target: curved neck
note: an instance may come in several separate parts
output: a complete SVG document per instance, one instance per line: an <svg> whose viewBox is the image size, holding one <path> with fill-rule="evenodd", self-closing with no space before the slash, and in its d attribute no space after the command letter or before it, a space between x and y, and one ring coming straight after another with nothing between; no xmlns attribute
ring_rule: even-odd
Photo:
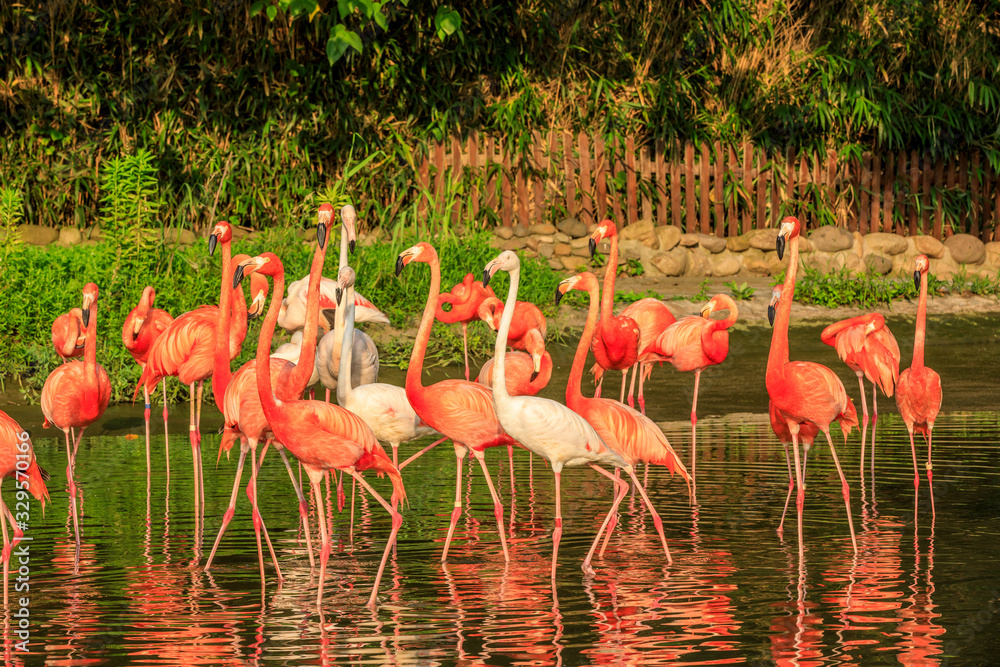
<svg viewBox="0 0 1000 667"><path fill-rule="evenodd" d="M434 320L441 279L440 274L440 262L435 256L429 263L431 272L431 276L429 292L414 344L406 377L406 390L408 395L412 392L419 391L422 387L421 380L422 368Z"/></svg>
<svg viewBox="0 0 1000 667"><path fill-rule="evenodd" d="M509 272L510 282L506 301L497 334L495 346L495 367L494 378L492 386L495 403L503 403L510 399L506 386L505 377L505 362L507 342L515 308L519 283L520 268L516 267Z"/></svg>
<svg viewBox="0 0 1000 667"><path fill-rule="evenodd" d="M348 242L346 225L342 221L341 228L340 250L338 271L348 265Z"/></svg>
<svg viewBox="0 0 1000 667"><path fill-rule="evenodd" d="M221 243L222 259L222 272L219 303L219 318L217 322L215 343L214 364L212 379L213 398L218 409L224 413L224 395L231 379L231 369L229 349L230 334L232 319L232 275L231 244L229 240Z"/></svg>
<svg viewBox="0 0 1000 667"><path fill-rule="evenodd" d="M281 296L284 292L284 271L281 267L274 279L274 285L273 292L276 298L272 299L260 331L256 356L256 375L258 392L266 419L272 426L281 419L280 409L282 404L276 398L273 392L271 382L270 351L273 336L281 306Z"/></svg>
<svg viewBox="0 0 1000 667"><path fill-rule="evenodd" d="M617 271L618 249L618 236L616 234L610 237L610 250L604 276L601 304L600 320L603 325L607 325L611 320L613 308L615 285Z"/></svg>
<svg viewBox="0 0 1000 667"><path fill-rule="evenodd" d="M337 309L338 315L343 311L342 338L341 346L340 363L338 371L337 390L337 400L342 407L353 391L351 384L351 376L355 312L353 285L343 291L342 300Z"/></svg>
<svg viewBox="0 0 1000 667"><path fill-rule="evenodd" d="M291 372L289 382L292 389L292 395L298 396L304 392L314 370L318 331L319 309L322 274L322 269L325 262L326 248L317 247L312 262L308 287L305 322L299 360ZM274 296L279 302L282 296L279 292Z"/></svg>
<svg viewBox="0 0 1000 667"><path fill-rule="evenodd" d="M799 239L797 235L789 241L789 263L780 298L776 309L776 313L767 365L767 376L780 371L789 360L788 333L791 306L794 296L799 250Z"/></svg>
<svg viewBox="0 0 1000 667"><path fill-rule="evenodd" d="M586 324L575 354L568 381L566 392L566 403L571 406L583 398L581 387L585 364L597 324L599 304L596 285L591 285L587 290L589 298L589 306Z"/></svg>
<svg viewBox="0 0 1000 667"><path fill-rule="evenodd" d="M924 352L927 302L928 280L928 273L922 272L917 314L913 352L911 367L915 367L920 368L924 366Z"/></svg>

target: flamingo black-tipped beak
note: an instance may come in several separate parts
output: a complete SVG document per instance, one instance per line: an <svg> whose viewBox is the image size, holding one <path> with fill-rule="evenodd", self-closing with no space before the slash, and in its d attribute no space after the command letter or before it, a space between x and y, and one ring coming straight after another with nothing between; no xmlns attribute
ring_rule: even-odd
<svg viewBox="0 0 1000 667"><path fill-rule="evenodd" d="M335 291L337 304L338 304L338 307L341 307L342 300L343 294L343 289L339 287L337 287Z"/></svg>
<svg viewBox="0 0 1000 667"><path fill-rule="evenodd" d="M914 281L915 286L918 291L920 290L921 276L921 275L920 271L915 271L913 275Z"/></svg>
<svg viewBox="0 0 1000 667"><path fill-rule="evenodd" d="M590 255L592 258L595 254L597 246L597 243L594 238L591 237L589 240L589 249Z"/></svg>
<svg viewBox="0 0 1000 667"><path fill-rule="evenodd" d="M349 250L351 254L354 254L356 246L356 240L352 239L349 242Z"/></svg>
<svg viewBox="0 0 1000 667"><path fill-rule="evenodd" d="M779 259L783 259L784 249L785 251L786 239L782 236L778 236L776 240L776 249Z"/></svg>
<svg viewBox="0 0 1000 667"><path fill-rule="evenodd" d="M321 222L317 226L317 239L319 246L321 249L325 248L326 242L326 224Z"/></svg>
<svg viewBox="0 0 1000 667"><path fill-rule="evenodd" d="M540 371L533 371L532 376L531 374L529 382L534 382L539 374Z"/></svg>
<svg viewBox="0 0 1000 667"><path fill-rule="evenodd" d="M771 326L773 326L776 312L775 304L769 304L767 311L768 317L769 322Z"/></svg>
<svg viewBox="0 0 1000 667"><path fill-rule="evenodd" d="M396 261L395 270L395 274L397 278L401 273L405 265L402 256L398 256Z"/></svg>
<svg viewBox="0 0 1000 667"><path fill-rule="evenodd" d="M555 296L555 305L557 305L558 306L564 294L561 290L560 292L559 286L557 286Z"/></svg>
<svg viewBox="0 0 1000 667"><path fill-rule="evenodd" d="M209 253L210 257L214 255L214 253L218 240L217 234L211 234L209 237L208 247L209 245Z"/></svg>
<svg viewBox="0 0 1000 667"><path fill-rule="evenodd" d="M488 268L485 268L483 274L483 279L482 281L484 289L488 286L491 278L491 275Z"/></svg>
<svg viewBox="0 0 1000 667"><path fill-rule="evenodd" d="M85 327L89 326L89 319L90 315L89 306L82 309L82 321Z"/></svg>
<svg viewBox="0 0 1000 667"><path fill-rule="evenodd" d="M240 263L235 269L233 277L233 289L237 289L242 281L244 277L244 266Z"/></svg>

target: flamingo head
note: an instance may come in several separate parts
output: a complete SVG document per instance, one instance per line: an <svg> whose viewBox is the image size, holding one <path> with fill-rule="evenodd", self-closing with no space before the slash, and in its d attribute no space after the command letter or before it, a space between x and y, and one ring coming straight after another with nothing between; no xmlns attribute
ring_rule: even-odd
<svg viewBox="0 0 1000 667"><path fill-rule="evenodd" d="M152 308L155 300L155 289L151 286L146 286L144 289L138 305L136 309L136 317L133 323L133 328L132 332L133 340L137 339L141 329L149 312Z"/></svg>
<svg viewBox="0 0 1000 667"><path fill-rule="evenodd" d="M331 220L333 216L333 207L330 203L325 203L320 206L317 216L317 240L320 248L325 250L328 237L328 232Z"/></svg>
<svg viewBox="0 0 1000 667"><path fill-rule="evenodd" d="M800 224L797 218L793 216L785 217L779 227L776 243L776 249L779 259L783 258L786 242L794 238L799 236L800 230Z"/></svg>
<svg viewBox="0 0 1000 667"><path fill-rule="evenodd" d="M732 314L736 312L736 305L732 298L725 294L717 294L710 299L700 311L701 316L705 318L710 318L711 314L717 311L727 310Z"/></svg>
<svg viewBox="0 0 1000 667"><path fill-rule="evenodd" d="M592 258L596 251L597 243L604 239L616 236L617 232L615 224L609 219L605 219L602 223L600 223L592 234L589 241L589 248Z"/></svg>
<svg viewBox="0 0 1000 667"><path fill-rule="evenodd" d="M339 272L337 281L338 285L336 289L336 299L339 307L342 301L343 291L350 287L354 287L356 280L356 272L349 266L344 266Z"/></svg>
<svg viewBox="0 0 1000 667"><path fill-rule="evenodd" d="M918 255L915 259L914 281L917 289L919 292L921 280L921 276L929 271L929 259L924 255Z"/></svg>
<svg viewBox="0 0 1000 667"><path fill-rule="evenodd" d="M209 238L209 255L212 256L218 243L221 242L225 243L231 241L232 237L232 230L230 224L225 221L221 221L214 226Z"/></svg>
<svg viewBox="0 0 1000 667"><path fill-rule="evenodd" d="M356 212L353 206L349 204L341 208L341 219L345 234L348 241L350 251L353 255L356 247Z"/></svg>
<svg viewBox="0 0 1000 667"><path fill-rule="evenodd" d="M558 305L561 299L569 290L575 290L588 291L592 286L596 287L597 283L596 276L590 272L584 272L565 279L558 284L556 289L555 304Z"/></svg>
<svg viewBox="0 0 1000 667"><path fill-rule="evenodd" d="M490 329L496 331L497 329L497 322L502 312L503 303L498 297L486 297L480 304L477 310L477 314L482 321L486 322Z"/></svg>
<svg viewBox="0 0 1000 667"><path fill-rule="evenodd" d="M265 276L255 273L250 276L251 301L247 310L248 320L256 319L264 314L267 294L269 290L269 285Z"/></svg>
<svg viewBox="0 0 1000 667"><path fill-rule="evenodd" d="M415 245L401 252L397 258L396 266L395 270L396 276L400 275L404 266L414 261L428 263L432 263L437 260L437 254L434 248L428 243L424 242L420 242Z"/></svg>
<svg viewBox="0 0 1000 667"><path fill-rule="evenodd" d="M771 299L768 308L768 318L769 322L773 327L773 324L776 312L776 306L782 294L782 286L781 284L773 286Z"/></svg>
<svg viewBox="0 0 1000 667"><path fill-rule="evenodd" d="M881 329L885 326L885 321L883 316L877 313L873 313L868 316L868 320L865 329L865 336L869 335L874 332Z"/></svg>
<svg viewBox="0 0 1000 667"><path fill-rule="evenodd" d="M483 286L487 287L491 278L496 272L501 270L509 272L520 269L520 261L516 254L510 250L505 250L487 264L484 269L483 278Z"/></svg>
<svg viewBox="0 0 1000 667"><path fill-rule="evenodd" d="M92 283L88 283L83 287L82 314L81 319L85 328L89 325L89 321L91 308L95 306L98 298L99 290L96 284Z"/></svg>
<svg viewBox="0 0 1000 667"><path fill-rule="evenodd" d="M241 283L244 277L259 273L264 276L269 276L273 277L283 272L283 267L279 258L274 253L266 252L258 256L243 260L236 267L233 277L233 289L237 288Z"/></svg>

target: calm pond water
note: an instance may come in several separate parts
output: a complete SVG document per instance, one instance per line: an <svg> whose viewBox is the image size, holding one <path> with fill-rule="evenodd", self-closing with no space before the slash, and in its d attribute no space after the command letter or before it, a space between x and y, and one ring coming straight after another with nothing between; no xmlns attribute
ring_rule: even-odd
<svg viewBox="0 0 1000 667"><path fill-rule="evenodd" d="M936 521L932 523L925 482L915 504L908 439L891 400L881 402L876 485L858 483L858 436L838 449L849 478L860 553L853 555L837 476L825 447L810 457L804 531L805 557L800 563L793 515L783 539L775 533L788 485L783 453L767 423L763 372L770 330L743 326L733 334L730 361L704 375L699 403L698 505L691 506L682 483L659 467L648 471L648 491L662 518L675 563L667 567L649 516L632 496L623 501L619 527L593 579L585 578L579 566L611 500L611 484L590 470L566 470L563 487L564 531L555 590L548 575L554 512L552 472L539 459L516 451L513 493L504 449L486 454L504 503L512 561L504 566L489 495L477 464L466 465L465 504L448 564L439 563L454 491L454 455L449 445L437 448L404 471L409 499L396 553L388 563L377 614L364 607L389 530L388 514L367 496L358 496L352 546L348 510L330 512L334 540L322 617L315 608L316 575L311 576L292 489L278 458L270 453L261 471L259 501L286 579L280 587L268 560L266 589L261 590L249 506L243 493L211 573L201 571L228 502L237 457L214 464L221 418L207 407L203 419L207 507L202 528L192 512L191 456L186 437L186 406L173 406L170 476L165 473L163 425L154 420L153 471L147 480L143 439L140 407L115 406L88 432L77 458L84 540L81 573L75 577L62 441L41 428L38 407L10 410L32 433L40 461L52 474L52 502L44 512L31 502L29 654L19 653L8 639L6 660L26 664L488 664L493 665L711 663L792 664L991 663L1000 649L1000 419L995 364L1000 318L952 318L929 322L928 364L940 371L945 389L944 413L934 433ZM690 460L688 415L693 377L667 368L654 370L647 406L685 461ZM855 378L818 339L820 324L793 328L791 355L831 365L857 401ZM556 348L557 373L545 395L559 398L573 350ZM895 317L891 322L908 364L913 321ZM387 370L381 380L399 383L402 373ZM429 374L435 379L461 372L450 367ZM10 615L5 618L9 637L20 619ZM401 447L404 457L430 440ZM609 377L608 395L617 395L617 381ZM372 480L381 492L388 481Z"/></svg>

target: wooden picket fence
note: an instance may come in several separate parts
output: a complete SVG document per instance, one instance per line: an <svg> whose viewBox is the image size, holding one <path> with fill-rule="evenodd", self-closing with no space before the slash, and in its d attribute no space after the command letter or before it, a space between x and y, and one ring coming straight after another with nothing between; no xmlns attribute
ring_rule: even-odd
<svg viewBox="0 0 1000 667"><path fill-rule="evenodd" d="M741 145L669 143L661 140L638 146L633 137L609 142L600 137L554 131L534 134L529 145L515 146L491 136L480 137L475 133L426 146L417 168L421 213L450 209L453 222L482 222L491 217L504 225L552 222L574 216L589 224L610 217L622 225L648 219L658 225L673 224L688 232L730 236L777 224L784 215L796 215L809 228L834 223L865 234L872 231L933 235L940 239L964 231L987 241L1000 240L1000 176L979 152L939 161L916 151L866 153L859 159L840 160L837 155L800 152L791 147L777 153L746 143Z"/></svg>

